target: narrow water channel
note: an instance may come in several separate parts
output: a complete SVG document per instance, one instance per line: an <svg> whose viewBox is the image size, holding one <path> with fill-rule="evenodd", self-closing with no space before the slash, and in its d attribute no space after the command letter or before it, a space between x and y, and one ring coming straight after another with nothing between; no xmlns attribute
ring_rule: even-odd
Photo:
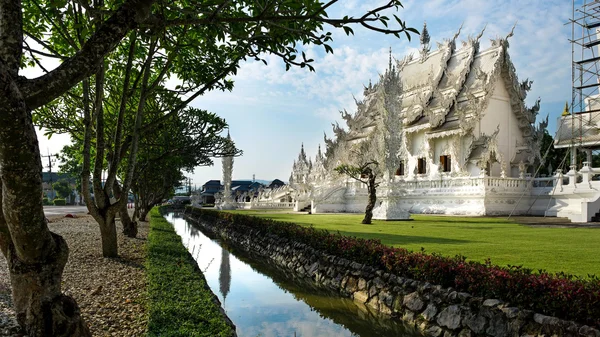
<svg viewBox="0 0 600 337"><path fill-rule="evenodd" d="M405 328L402 324L387 317L378 315L362 305L357 304L353 301L315 287L312 283L297 279L259 259L249 257L244 253L226 246L217 240L211 239L179 215L170 212L166 217L173 225L185 245L196 260L211 289L219 298L227 314L237 327L237 334L241 337L257 337L302 336L306 337L321 336L333 337L350 336L418 336Z"/></svg>

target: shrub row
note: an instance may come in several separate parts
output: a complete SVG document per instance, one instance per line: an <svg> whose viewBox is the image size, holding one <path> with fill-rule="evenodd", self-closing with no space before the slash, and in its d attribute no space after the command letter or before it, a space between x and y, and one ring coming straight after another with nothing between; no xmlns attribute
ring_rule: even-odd
<svg viewBox="0 0 600 337"><path fill-rule="evenodd" d="M223 226L233 226L238 230L245 226L309 245L326 253L358 262L402 276L467 292L475 296L500 299L525 309L529 309L541 313L600 327L600 279L591 275L586 279L562 273L554 274L541 270L536 271L518 266L495 266L488 260L484 263L469 261L463 256L449 257L421 252L414 252L401 248L395 248L384 245L378 240L351 237L303 226L245 215L221 212L211 210L190 208L187 210L207 221L222 221Z"/></svg>
<svg viewBox="0 0 600 337"><path fill-rule="evenodd" d="M65 206L66 204L66 200L64 199L55 198L54 200L53 198L53 204L56 206Z"/></svg>
<svg viewBox="0 0 600 337"><path fill-rule="evenodd" d="M214 296L197 266L171 225L160 215L158 209L154 208L150 214L150 231L148 239L148 254L146 263L148 282L149 311L148 336L234 336L234 329L227 322L224 315L220 310L220 304L214 301Z"/></svg>

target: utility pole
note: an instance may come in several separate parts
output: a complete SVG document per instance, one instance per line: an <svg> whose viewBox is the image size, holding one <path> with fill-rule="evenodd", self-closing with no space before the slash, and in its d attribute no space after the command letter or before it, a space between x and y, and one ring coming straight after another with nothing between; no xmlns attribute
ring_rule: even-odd
<svg viewBox="0 0 600 337"><path fill-rule="evenodd" d="M56 154L50 154L48 149L48 154L46 155L41 155L42 158L47 158L48 160L48 167L47 165L49 172L49 182L50 188L52 192L52 197L54 197L53 183L52 172L52 167L54 162L55 164L56 160L57 159L52 159L58 157L58 155Z"/></svg>

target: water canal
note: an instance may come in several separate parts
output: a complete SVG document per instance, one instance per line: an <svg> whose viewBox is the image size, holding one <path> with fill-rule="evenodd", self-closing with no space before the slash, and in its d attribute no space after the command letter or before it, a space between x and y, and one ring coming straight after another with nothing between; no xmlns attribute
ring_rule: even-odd
<svg viewBox="0 0 600 337"><path fill-rule="evenodd" d="M297 279L259 259L253 258L244 253L226 246L218 240L209 238L179 215L170 212L166 217L173 225L183 242L197 262L211 289L219 298L227 314L236 326L239 337L317 336L339 337L346 336L417 336L399 322L373 312L366 307L348 299L315 287L312 283Z"/></svg>

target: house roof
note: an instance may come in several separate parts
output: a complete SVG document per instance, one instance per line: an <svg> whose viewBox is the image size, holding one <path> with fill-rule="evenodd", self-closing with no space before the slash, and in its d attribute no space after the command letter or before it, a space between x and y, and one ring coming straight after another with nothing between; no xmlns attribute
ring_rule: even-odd
<svg viewBox="0 0 600 337"><path fill-rule="evenodd" d="M269 183L268 187L278 186L282 186L286 184L282 181L278 179L275 179Z"/></svg>
<svg viewBox="0 0 600 337"><path fill-rule="evenodd" d="M62 180L66 180L70 182L71 183L75 183L79 178L70 174L66 173L48 172L42 172L42 181L48 183L52 182L53 183Z"/></svg>

